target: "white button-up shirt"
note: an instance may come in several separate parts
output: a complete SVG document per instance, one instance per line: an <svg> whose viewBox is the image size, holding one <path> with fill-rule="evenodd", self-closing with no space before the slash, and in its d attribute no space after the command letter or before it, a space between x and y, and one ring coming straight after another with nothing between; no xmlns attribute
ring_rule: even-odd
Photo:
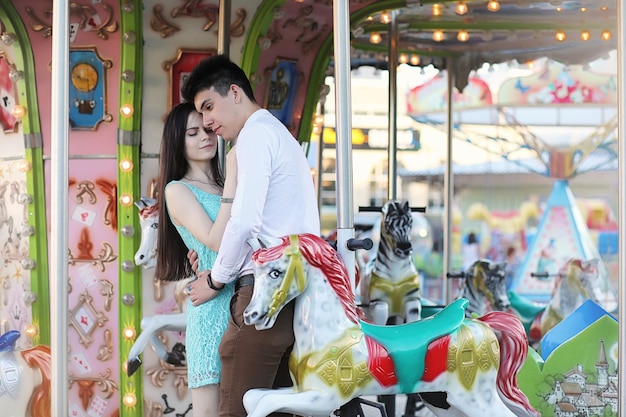
<svg viewBox="0 0 626 417"><path fill-rule="evenodd" d="M260 234L278 238L291 234L307 233L320 234L320 226L319 213L312 175L302 148L298 142L281 122L265 109L260 109L251 115L246 122L237 139L237 156L238 182L230 219L226 227L219 251L211 273L213 281L224 283L231 282L244 274L253 272L252 249L247 243L248 239L255 238Z"/></svg>

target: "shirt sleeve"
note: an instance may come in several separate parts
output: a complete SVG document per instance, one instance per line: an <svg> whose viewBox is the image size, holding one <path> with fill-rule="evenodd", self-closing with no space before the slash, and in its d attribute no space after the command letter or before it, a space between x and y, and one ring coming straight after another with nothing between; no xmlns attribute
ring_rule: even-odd
<svg viewBox="0 0 626 417"><path fill-rule="evenodd" d="M266 126L256 126L252 135L249 129L241 132L237 140L237 146L238 182L230 219L226 227L212 272L213 281L224 283L233 282L252 255L252 249L247 243L248 239L257 236L261 227L266 197L272 171L273 147L277 143Z"/></svg>

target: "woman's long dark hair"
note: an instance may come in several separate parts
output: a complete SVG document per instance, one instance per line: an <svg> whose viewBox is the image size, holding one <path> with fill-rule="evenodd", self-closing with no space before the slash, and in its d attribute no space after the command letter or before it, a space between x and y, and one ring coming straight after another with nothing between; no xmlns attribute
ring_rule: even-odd
<svg viewBox="0 0 626 417"><path fill-rule="evenodd" d="M185 149L185 137L188 117L191 113L196 111L193 103L184 102L173 107L167 118L164 126L160 152L160 160L159 178L157 186L159 217L157 239L157 259L155 273L156 278L165 281L177 281L191 276L193 272L187 258L188 249L179 234L168 215L165 200L165 187L170 181L182 179L189 168L189 164L186 158ZM216 155L211 161L210 165L212 178L216 185L224 187L224 179L219 166L219 159Z"/></svg>

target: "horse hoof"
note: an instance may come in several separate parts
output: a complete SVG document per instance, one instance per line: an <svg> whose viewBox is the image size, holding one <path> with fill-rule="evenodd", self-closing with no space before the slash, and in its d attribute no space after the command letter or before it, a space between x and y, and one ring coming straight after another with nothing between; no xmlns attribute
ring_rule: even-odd
<svg viewBox="0 0 626 417"><path fill-rule="evenodd" d="M140 358L138 357L135 359L129 360L127 363L127 373L128 377L132 376L137 370L141 366L142 362Z"/></svg>
<svg viewBox="0 0 626 417"><path fill-rule="evenodd" d="M180 359L178 355L170 353L167 353L165 359L167 363L172 365L181 367L185 365L183 363Z"/></svg>

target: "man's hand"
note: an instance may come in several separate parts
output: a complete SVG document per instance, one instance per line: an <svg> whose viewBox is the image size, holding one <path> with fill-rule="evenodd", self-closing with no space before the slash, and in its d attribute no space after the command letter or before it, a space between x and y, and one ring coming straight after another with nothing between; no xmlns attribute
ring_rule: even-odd
<svg viewBox="0 0 626 417"><path fill-rule="evenodd" d="M188 252L187 257L193 271L196 275L198 274L198 270L199 262L197 253L193 250L190 249ZM207 279L203 280L206 281L206 280Z"/></svg>

